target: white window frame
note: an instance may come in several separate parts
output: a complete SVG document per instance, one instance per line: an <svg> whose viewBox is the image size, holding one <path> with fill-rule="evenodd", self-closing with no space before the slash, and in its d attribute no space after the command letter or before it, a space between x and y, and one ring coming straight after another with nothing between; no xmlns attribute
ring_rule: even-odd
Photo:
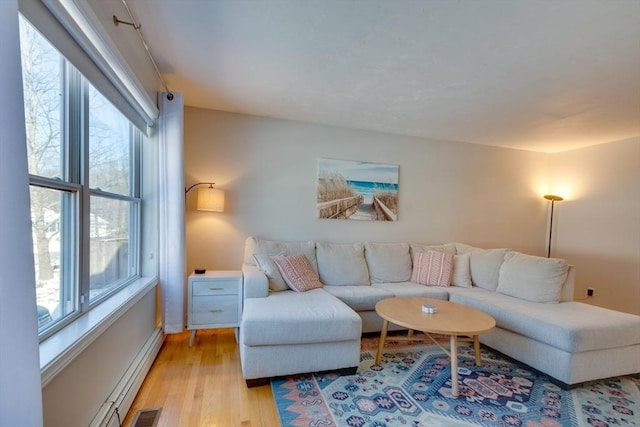
<svg viewBox="0 0 640 427"><path fill-rule="evenodd" d="M41 342L53 336L59 331L140 278L141 216L141 175L142 161L141 154L142 132L128 119L130 156L129 167L129 195L120 194L89 187L90 164L89 159L89 93L90 83L60 52L61 68L62 111L60 125L63 166L61 179L30 175L30 186L63 192L71 196L70 206L60 206L60 220L66 223L64 229L66 234L60 256L60 263L65 265L59 274L64 274L60 281L60 305L71 304L64 311L62 317L52 322L39 331L39 337ZM110 200L124 201L129 205L128 256L128 277L109 285L109 289L95 298L90 298L90 204L92 196ZM24 18L25 22L32 26L28 19Z"/></svg>

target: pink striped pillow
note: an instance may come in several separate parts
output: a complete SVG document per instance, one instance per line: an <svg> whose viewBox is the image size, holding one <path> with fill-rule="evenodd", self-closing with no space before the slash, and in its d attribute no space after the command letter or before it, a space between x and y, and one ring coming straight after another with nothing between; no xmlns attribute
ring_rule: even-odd
<svg viewBox="0 0 640 427"><path fill-rule="evenodd" d="M419 284L431 286L440 286L447 287L451 284L454 254L435 251L419 252L415 255L411 281Z"/></svg>
<svg viewBox="0 0 640 427"><path fill-rule="evenodd" d="M294 255L290 256L274 256L273 259L277 266L286 284L292 289L298 292L304 292L313 289L320 288L324 285L320 281L311 264L305 255Z"/></svg>

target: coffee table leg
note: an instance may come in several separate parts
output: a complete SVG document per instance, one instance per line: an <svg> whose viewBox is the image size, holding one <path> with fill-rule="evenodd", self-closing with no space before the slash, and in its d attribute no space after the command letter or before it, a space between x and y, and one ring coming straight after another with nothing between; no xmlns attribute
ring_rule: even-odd
<svg viewBox="0 0 640 427"><path fill-rule="evenodd" d="M450 349L451 371L452 393L453 397L458 397L459 393L458 378L458 352L457 348L458 340L456 335L451 335L450 340Z"/></svg>
<svg viewBox="0 0 640 427"><path fill-rule="evenodd" d="M479 336L474 334L473 339L475 352L476 360L476 365L478 366L482 366L482 362L480 350Z"/></svg>
<svg viewBox="0 0 640 427"><path fill-rule="evenodd" d="M388 325L388 321L384 318L379 342L378 350L375 361L375 364L378 365L380 364L382 354L387 333Z"/></svg>

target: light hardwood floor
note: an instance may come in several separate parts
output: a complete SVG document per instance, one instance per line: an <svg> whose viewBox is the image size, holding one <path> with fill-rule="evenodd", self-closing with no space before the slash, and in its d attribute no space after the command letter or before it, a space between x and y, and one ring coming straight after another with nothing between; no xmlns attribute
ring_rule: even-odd
<svg viewBox="0 0 640 427"><path fill-rule="evenodd" d="M272 427L280 425L271 390L269 385L248 389L242 377L240 363L239 351L232 329L198 330L193 346L188 348L189 333L168 335L128 414L122 423L122 427L130 427L136 412L140 409L162 407L162 413L157 427L232 427L236 426L255 427Z"/></svg>

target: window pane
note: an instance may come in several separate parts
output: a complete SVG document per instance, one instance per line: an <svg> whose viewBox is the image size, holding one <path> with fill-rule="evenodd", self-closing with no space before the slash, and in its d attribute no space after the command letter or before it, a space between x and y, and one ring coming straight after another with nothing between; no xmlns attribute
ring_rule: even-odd
<svg viewBox="0 0 640 427"><path fill-rule="evenodd" d="M133 202L117 200L95 196L91 196L90 233L90 300L94 299L117 286L125 280L133 276L129 255L130 245L130 219Z"/></svg>
<svg viewBox="0 0 640 427"><path fill-rule="evenodd" d="M73 215L72 200L73 194L57 190L30 186L32 230L33 236L37 302L39 330L41 331L75 310L76 306L73 287L70 279L73 275L73 255L71 247L73 232Z"/></svg>
<svg viewBox="0 0 640 427"><path fill-rule="evenodd" d="M44 37L39 34L27 21L20 18L20 34L25 110L29 173L49 178L56 178L65 179L64 172L61 116L63 111L62 92L63 58Z"/></svg>
<svg viewBox="0 0 640 427"><path fill-rule="evenodd" d="M90 86L89 97L89 186L94 189L125 195L130 195L131 144L131 127L129 121L105 98L94 88Z"/></svg>

